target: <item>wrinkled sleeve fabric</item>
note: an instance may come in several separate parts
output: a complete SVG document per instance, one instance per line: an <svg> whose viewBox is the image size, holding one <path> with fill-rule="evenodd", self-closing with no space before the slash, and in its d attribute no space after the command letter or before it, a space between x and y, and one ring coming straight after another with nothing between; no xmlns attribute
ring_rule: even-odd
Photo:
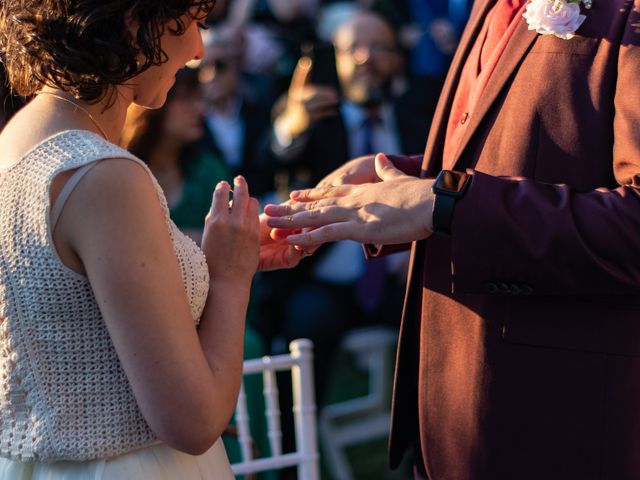
<svg viewBox="0 0 640 480"><path fill-rule="evenodd" d="M640 73L640 34L637 29L640 18L637 3L630 15L618 55L614 125L613 169L619 188L579 192L566 185L545 184L526 179L496 177L476 172L469 190L456 207L452 227L452 285L455 293L487 293L488 286L499 284L528 285L530 293L544 295L634 293L640 292L640 89L637 84Z"/></svg>
<svg viewBox="0 0 640 480"><path fill-rule="evenodd" d="M416 177L420 176L421 172L421 168L423 160L423 155L410 156L388 155L389 160L394 164L394 166L400 170L407 175Z"/></svg>

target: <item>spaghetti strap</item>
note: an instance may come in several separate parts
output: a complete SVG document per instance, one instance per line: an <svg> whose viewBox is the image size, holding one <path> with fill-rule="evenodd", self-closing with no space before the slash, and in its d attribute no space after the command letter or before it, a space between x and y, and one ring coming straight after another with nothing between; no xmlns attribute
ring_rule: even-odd
<svg viewBox="0 0 640 480"><path fill-rule="evenodd" d="M57 198L51 212L51 231L54 231L58 220L69 197L82 178L99 162L95 161L85 165L76 170L66 183Z"/></svg>

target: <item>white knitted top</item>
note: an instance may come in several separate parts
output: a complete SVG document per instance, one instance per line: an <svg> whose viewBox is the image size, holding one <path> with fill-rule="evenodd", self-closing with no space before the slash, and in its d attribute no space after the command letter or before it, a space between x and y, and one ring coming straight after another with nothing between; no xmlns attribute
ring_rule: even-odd
<svg viewBox="0 0 640 480"><path fill-rule="evenodd" d="M155 441L155 437L140 412L105 325L88 279L64 266L53 247L50 223L49 186L58 173L107 158L125 158L141 164L152 175L144 164L129 153L88 131L71 130L54 135L35 147L16 163L0 171L0 456L25 462L80 461L117 455ZM193 318L196 323L202 313L208 292L209 278L205 257L196 244L181 233L170 219L164 195L154 178L160 200L166 212L167 224L181 268Z"/></svg>

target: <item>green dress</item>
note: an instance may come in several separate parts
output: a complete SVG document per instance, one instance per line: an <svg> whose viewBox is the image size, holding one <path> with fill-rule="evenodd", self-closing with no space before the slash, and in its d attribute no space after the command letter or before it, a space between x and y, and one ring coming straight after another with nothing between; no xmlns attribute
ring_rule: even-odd
<svg viewBox="0 0 640 480"><path fill-rule="evenodd" d="M183 192L179 202L170 208L170 216L179 229L202 229L204 225L204 220L211 206L212 196L217 183L223 180L232 182L232 175L228 168L214 156L204 153L200 153L184 162L183 168L184 178Z"/></svg>
<svg viewBox="0 0 640 480"><path fill-rule="evenodd" d="M223 180L232 183L232 175L229 169L214 156L205 152L200 152L189 159L183 164L184 180L183 192L179 201L170 208L170 216L179 229L202 229L204 225L204 220L210 208L214 190L217 183ZM262 378L253 374L245 382L251 433L255 443L255 448L260 456L269 455L269 448L267 436L264 404ZM249 307L245 334L244 353L244 359L260 358L268 353L264 340L251 325L258 311L251 303ZM224 434L223 439L229 460L232 464L241 461L240 447L235 437ZM271 472L258 476L262 480L267 480L278 478Z"/></svg>

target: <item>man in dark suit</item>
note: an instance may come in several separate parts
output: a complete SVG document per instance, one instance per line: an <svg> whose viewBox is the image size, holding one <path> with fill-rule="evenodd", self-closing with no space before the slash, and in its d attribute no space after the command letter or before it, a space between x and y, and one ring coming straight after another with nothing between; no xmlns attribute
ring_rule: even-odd
<svg viewBox="0 0 640 480"><path fill-rule="evenodd" d="M586 2L551 1L477 0L447 79L420 166L409 158L376 157L352 162L325 180L320 188L292 196L307 203L268 207L274 228L321 227L288 239L304 247L346 237L368 243L392 245L414 240L397 364L390 449L391 465L397 465L408 446L417 445L423 459L416 464L418 476L435 480L583 480L640 478L640 265L640 34L640 0L613 0ZM522 16L527 7L532 30ZM561 20L536 25L535 20ZM539 35L545 26L551 35ZM374 166L382 181L375 181Z"/></svg>
<svg viewBox="0 0 640 480"><path fill-rule="evenodd" d="M205 118L205 136L202 141L203 147L216 153L229 169L233 176L240 174L244 175L252 189L254 195L262 195L274 189L274 171L273 162L268 152L268 145L271 103L269 98L263 98L249 87L253 83L243 72L243 65L245 42L242 31L236 27L222 24L205 33L205 55L201 62L199 75L208 109Z"/></svg>
<svg viewBox="0 0 640 480"><path fill-rule="evenodd" d="M339 27L331 49L315 50L313 58L305 57L298 63L284 107L274 121L273 152L279 159L282 168L288 170L290 185L297 188L314 185L324 176L353 157L382 150L400 153L424 149L424 130L430 122L438 91L427 92L417 95L398 83L403 60L397 46L393 28L380 16L369 13L359 13ZM343 331L350 328L384 322L397 325L403 292L404 268L399 280L394 269L403 259L381 259L376 265L376 270L367 269L360 245L354 242L340 242L321 250L299 270L272 274L279 279L270 283L280 286L279 293L271 296L282 310L273 313L279 325L274 328L288 340L302 336L314 340L318 360L317 389L321 398L328 370L321 365L326 364ZM380 295L386 285L387 295Z"/></svg>
<svg viewBox="0 0 640 480"><path fill-rule="evenodd" d="M434 83L433 88L416 92L400 77L404 59L397 45L395 32L385 19L372 13L360 13L339 28L334 39L332 53L326 48L313 59L304 57L300 62L294 74L284 108L275 116L272 149L282 165L289 167L291 186L314 185L324 176L351 158L382 149L391 153L412 152L424 149L424 132L429 126L439 91L439 85Z"/></svg>

